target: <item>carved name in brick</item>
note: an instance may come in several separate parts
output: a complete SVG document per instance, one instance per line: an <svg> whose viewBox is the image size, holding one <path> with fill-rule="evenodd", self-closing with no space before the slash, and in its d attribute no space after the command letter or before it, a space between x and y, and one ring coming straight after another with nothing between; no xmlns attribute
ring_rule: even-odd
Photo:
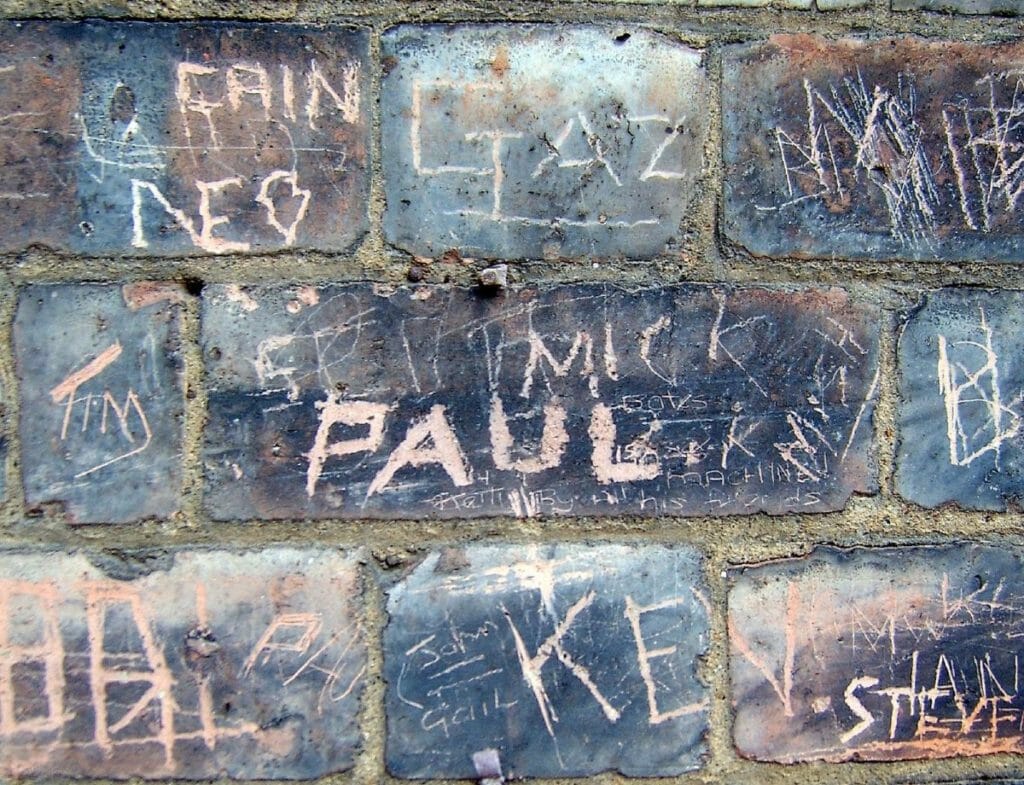
<svg viewBox="0 0 1024 785"><path fill-rule="evenodd" d="M492 26L401 26L384 35L385 76L382 85L382 126L387 209L384 228L390 241L414 253L434 255L455 247L465 255L514 258L565 255L649 257L658 254L677 233L701 167L707 125L708 87L699 52L639 28Z"/></svg>
<svg viewBox="0 0 1024 785"><path fill-rule="evenodd" d="M128 561L82 555L8 554L0 557L0 769L6 777L36 776L180 778L309 779L350 767L357 742L355 719L366 659L353 601L359 590L356 563L334 552L272 549L250 554L185 552L174 554L131 554Z"/></svg>
<svg viewBox="0 0 1024 785"><path fill-rule="evenodd" d="M667 776L695 768L701 761L708 703L707 691L695 673L708 640L708 608L697 553L685 548L567 545L450 549L431 555L388 595L389 623L385 631L389 770L399 776L423 778L472 778L486 775L481 766L499 767L504 776L573 776L615 770L634 776Z"/></svg>
<svg viewBox="0 0 1024 785"><path fill-rule="evenodd" d="M948 289L928 294L923 306L912 314L899 341L899 361L901 389L900 442L897 465L897 488L910 501L933 507L952 500L968 508L1005 509L1009 501L1024 497L1024 420L1024 370L1019 349L1024 333L1024 293L1013 291L996 292L970 289Z"/></svg>
<svg viewBox="0 0 1024 785"><path fill-rule="evenodd" d="M775 36L767 43L734 47L726 56L723 87L726 178L725 223L727 234L756 254L884 259L1021 260L1024 208L1024 81L1019 64L1024 60L1024 46L926 42L910 38L875 42L796 36Z"/></svg>
<svg viewBox="0 0 1024 785"><path fill-rule="evenodd" d="M183 422L182 365L180 341L180 304L186 295L180 285L163 283L139 283L120 286L66 284L28 286L20 292L14 327L14 344L21 395L20 426L22 463L26 501L30 506L55 501L63 504L69 521L82 523L135 521L148 517L166 518L178 509Z"/></svg>
<svg viewBox="0 0 1024 785"><path fill-rule="evenodd" d="M142 254L227 253L294 248L345 249L365 230L367 182L366 35L350 30L269 25L118 23L0 23L0 184L0 246L13 250L35 242L86 253L135 252Z"/></svg>
<svg viewBox="0 0 1024 785"><path fill-rule="evenodd" d="M1003 548L963 545L938 548L899 548L845 551L823 548L810 557L736 571L729 597L730 670L735 708L734 737L737 750L746 757L785 762L808 760L893 760L977 755L1021 751L1024 695L1019 677L1022 596L1020 553Z"/></svg>
<svg viewBox="0 0 1024 785"><path fill-rule="evenodd" d="M208 287L204 290L203 343L209 362L209 422L206 432L207 506L215 517L226 519L297 517L452 517L564 515L617 512L652 516L839 509L852 491L870 491L875 483L868 449L877 383L878 313L836 289L793 292L702 286L680 286L629 291L602 284L509 290L498 298L461 288L427 287L381 290L361 284L313 289Z"/></svg>

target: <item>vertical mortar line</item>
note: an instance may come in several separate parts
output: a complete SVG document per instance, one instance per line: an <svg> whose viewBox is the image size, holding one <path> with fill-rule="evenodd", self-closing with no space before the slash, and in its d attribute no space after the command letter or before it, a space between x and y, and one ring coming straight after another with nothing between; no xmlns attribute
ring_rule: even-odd
<svg viewBox="0 0 1024 785"><path fill-rule="evenodd" d="M357 252L363 267L387 268L387 248L384 237L383 222L385 202L383 171L381 127L381 97L382 73L381 36L388 23L386 18L375 18L370 27L367 66L370 71L370 94L368 103L370 112L369 135L370 182L368 204L369 232Z"/></svg>
<svg viewBox="0 0 1024 785"><path fill-rule="evenodd" d="M727 553L718 543L710 541L697 546L703 551L705 559L704 575L710 594L708 598L710 606L708 650L701 673L707 683L709 692L708 729L707 737L708 758L705 770L709 776L720 781L727 781L730 770L735 769L735 757L732 746L732 718L728 663L727 602L727 584L724 573L728 565Z"/></svg>
<svg viewBox="0 0 1024 785"><path fill-rule="evenodd" d="M201 345L201 299L190 295L182 308L181 319L181 345L184 365L183 388L185 417L182 448L182 491L180 516L184 526L193 530L202 528L203 467L202 460L202 440L207 412L206 378Z"/></svg>
<svg viewBox="0 0 1024 785"><path fill-rule="evenodd" d="M723 142L724 137L723 120L723 47L718 39L710 38L706 47L707 67L709 79L708 110L708 135L704 150L706 174L700 181L711 192L703 197L702 215L707 224L701 233L699 244L703 259L700 267L705 273L704 277L710 280L727 280L728 268L722 264L721 244L724 240L723 222L724 218L724 194L725 176Z"/></svg>
<svg viewBox="0 0 1024 785"><path fill-rule="evenodd" d="M13 327L18 291L9 274L4 272L0 281L0 385L2 389L2 399L3 413L0 419L0 429L6 438L7 452L4 469L5 487L3 498L5 513L0 521L0 528L9 529L18 521L24 510L24 496L21 472L20 432L18 426L20 411L19 387L14 360Z"/></svg>
<svg viewBox="0 0 1024 785"><path fill-rule="evenodd" d="M879 494L883 509L889 508L897 502L895 492L896 446L898 442L897 419L899 398L897 344L899 326L897 313L883 306L879 343L879 383L874 418L874 441L878 471Z"/></svg>
<svg viewBox="0 0 1024 785"><path fill-rule="evenodd" d="M376 785L389 779L386 771L385 758L386 716L385 704L386 690L383 673L383 633L387 622L386 605L386 594L383 587L383 577L374 564L370 544L365 544L362 550L362 564L360 568L363 584L361 596L362 604L362 630L366 647L367 663L363 693L357 717L358 726L362 737L362 746L357 754L353 774L353 782L363 785Z"/></svg>

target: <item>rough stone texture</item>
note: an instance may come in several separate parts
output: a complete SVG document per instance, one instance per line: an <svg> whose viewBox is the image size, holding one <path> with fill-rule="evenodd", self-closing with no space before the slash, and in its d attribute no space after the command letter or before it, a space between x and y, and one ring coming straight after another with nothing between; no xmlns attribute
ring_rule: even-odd
<svg viewBox="0 0 1024 785"><path fill-rule="evenodd" d="M383 37L382 132L387 209L384 224L387 240L418 255L438 255L453 247L463 255L502 258L569 256L648 258L661 252L678 234L684 211L694 196L694 185L701 169L709 103L707 79L699 52L638 27L484 25L480 26L401 26Z"/></svg>
<svg viewBox="0 0 1024 785"><path fill-rule="evenodd" d="M1009 502L1019 504L1024 496L1024 454L1021 431L1024 394L1024 359L1018 349L1024 336L1024 293L1013 291L998 292L972 289L949 289L931 293L910 317L898 344L901 392L900 441L897 464L897 489L906 499L931 508L953 500L964 507L979 509L1006 509Z"/></svg>
<svg viewBox="0 0 1024 785"><path fill-rule="evenodd" d="M505 777L582 776L612 769L634 776L665 776L696 768L702 759L708 702L707 688L697 679L697 666L709 639L708 613L698 553L693 549L619 545L476 546L433 553L389 594L385 652L388 769L397 776L420 778L473 778L485 774L474 767L474 756L487 749L495 750Z"/></svg>
<svg viewBox="0 0 1024 785"><path fill-rule="evenodd" d="M344 250L365 232L368 186L367 35L353 30L278 25L0 22L0 110L8 113L13 131L0 136L0 250L18 250L33 242L84 253L133 252L141 254L220 253L305 248Z"/></svg>
<svg viewBox="0 0 1024 785"><path fill-rule="evenodd" d="M733 0L697 0L697 6L731 6L751 8L758 7L764 7L774 5L779 8L803 10L816 9L820 11L833 11L864 7L869 4L869 0L773 0Z"/></svg>
<svg viewBox="0 0 1024 785"><path fill-rule="evenodd" d="M565 285L551 289L521 288L494 295L487 290L429 286L392 289L356 284L318 289L209 286L203 292L203 347L208 362L209 418L205 439L208 510L218 519L302 517L384 517L435 518L613 513L648 516L830 510L841 508L851 493L876 487L869 446L878 370L878 311L834 289L791 292L692 285L627 291L610 285Z"/></svg>
<svg viewBox="0 0 1024 785"><path fill-rule="evenodd" d="M725 59L723 88L724 162L726 167L724 227L729 237L757 255L824 256L859 259L1024 260L1024 246L1018 190L1024 126L1011 119L1020 113L1021 78L1018 65L1024 58L1024 44L989 46L946 41L928 42L911 38L870 42L851 40L832 41L806 35L779 35L765 43L729 47Z"/></svg>
<svg viewBox="0 0 1024 785"><path fill-rule="evenodd" d="M356 563L335 552L266 548L258 553L240 554L224 552L132 553L124 557L48 554L8 554L0 557L0 678L0 772L9 777L30 776L173 779L309 779L351 767L358 738L354 720L362 687L365 650L353 602L360 589Z"/></svg>
<svg viewBox="0 0 1024 785"><path fill-rule="evenodd" d="M21 399L20 418L21 451L26 503L31 506L55 501L63 504L67 520L78 523L135 521L148 517L166 518L179 508L183 419L182 361L180 342L180 301L186 296L180 285L159 283L117 285L32 285L20 291L13 333Z"/></svg>
<svg viewBox="0 0 1024 785"><path fill-rule="evenodd" d="M1023 750L1021 720L1024 703L1018 685L1018 656L1024 601L1021 590L1022 561L1020 551L984 546L954 546L845 551L822 547L809 558L775 563L733 572L729 603L730 670L735 708L734 741L741 755L755 759L788 762L807 760L896 760L980 755Z"/></svg>
<svg viewBox="0 0 1024 785"><path fill-rule="evenodd" d="M992 14L1008 16L1015 16L1024 14L1024 0L892 0L892 9L898 11L908 11L923 10L949 12L964 14Z"/></svg>

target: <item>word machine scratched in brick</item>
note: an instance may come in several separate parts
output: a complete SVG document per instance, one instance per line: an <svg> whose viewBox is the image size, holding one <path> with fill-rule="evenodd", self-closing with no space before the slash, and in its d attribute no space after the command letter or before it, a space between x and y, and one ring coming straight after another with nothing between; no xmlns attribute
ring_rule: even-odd
<svg viewBox="0 0 1024 785"><path fill-rule="evenodd" d="M652 256L676 235L701 167L703 141L707 126L707 85L699 53L647 31L625 31L582 26L553 28L502 26L445 28L399 27L383 38L387 69L382 88L385 182L389 201L384 225L389 239L415 253L436 254L453 247L468 255L521 257L546 254Z"/></svg>

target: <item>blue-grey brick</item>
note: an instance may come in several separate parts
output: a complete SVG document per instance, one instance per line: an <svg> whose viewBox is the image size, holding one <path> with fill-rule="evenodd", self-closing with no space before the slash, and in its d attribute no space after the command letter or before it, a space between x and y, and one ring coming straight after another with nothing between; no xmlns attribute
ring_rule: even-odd
<svg viewBox="0 0 1024 785"><path fill-rule="evenodd" d="M978 14L988 14L1006 16L1018 16L1024 14L1024 0L893 0L892 5L894 11L910 11L923 10L977 15Z"/></svg>

